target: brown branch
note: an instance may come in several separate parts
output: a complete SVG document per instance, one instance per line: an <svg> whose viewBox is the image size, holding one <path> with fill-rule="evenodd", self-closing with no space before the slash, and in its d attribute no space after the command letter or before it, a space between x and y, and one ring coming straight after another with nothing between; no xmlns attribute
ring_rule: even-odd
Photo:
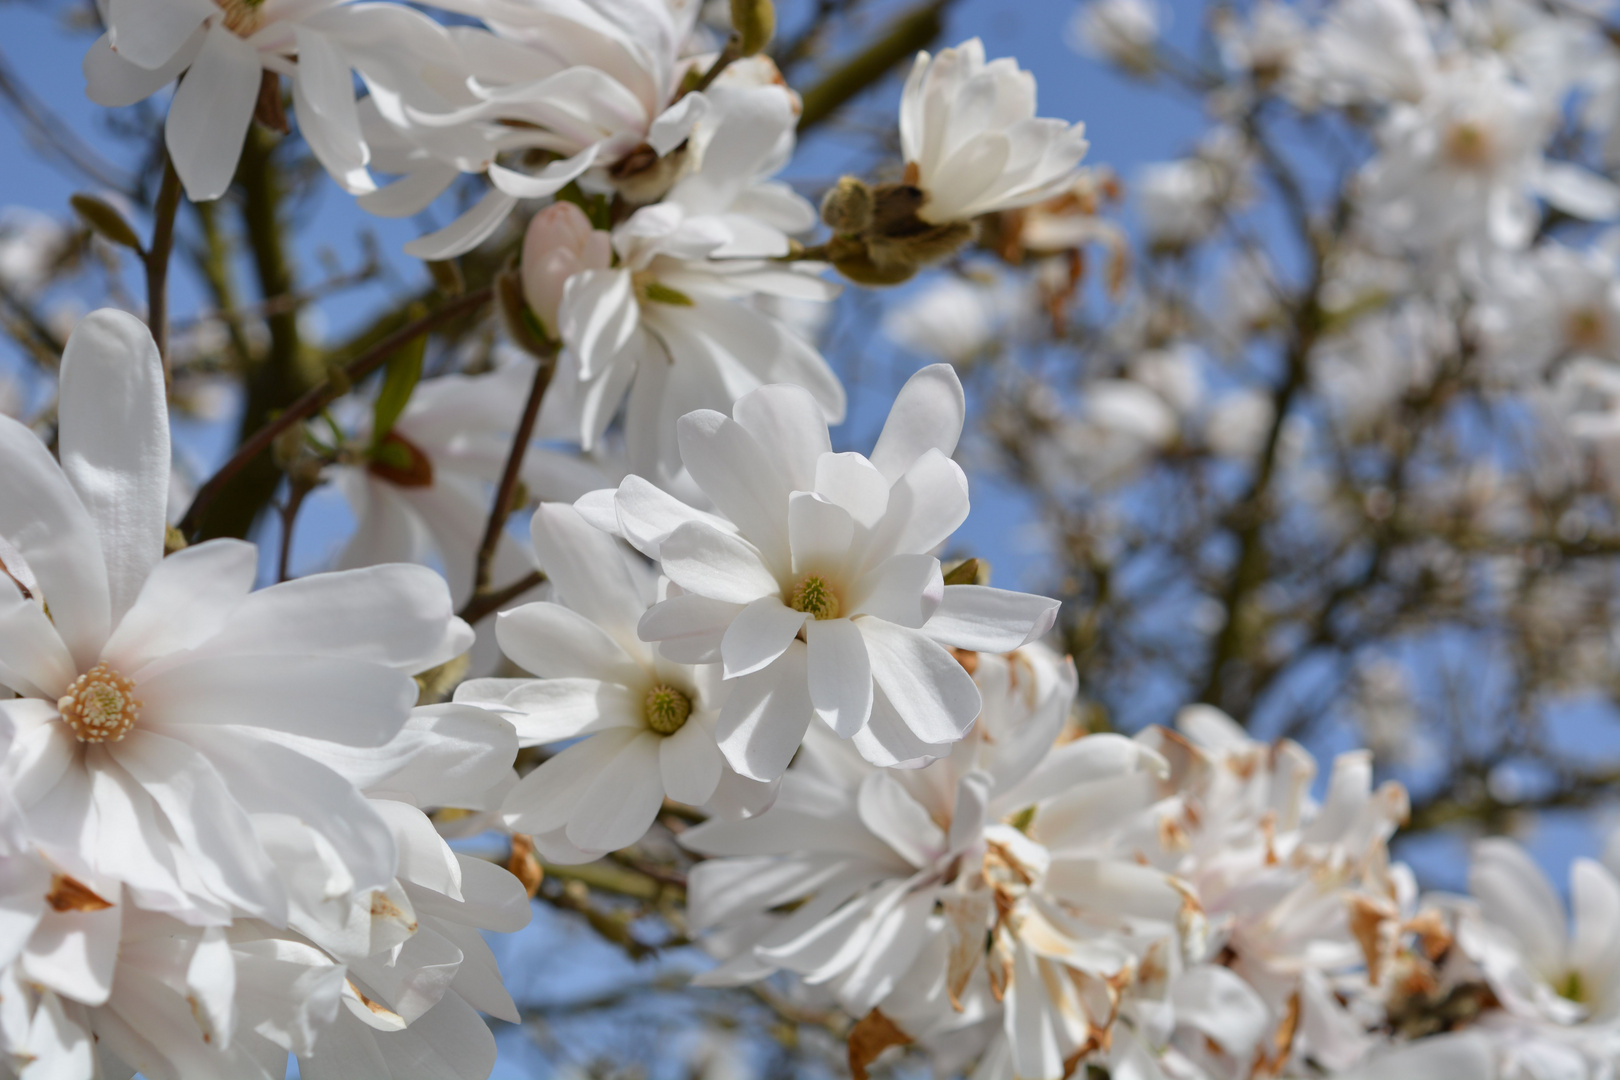
<svg viewBox="0 0 1620 1080"><path fill-rule="evenodd" d="M268 448L279 434L316 413L345 392L347 388L379 367L394 353L417 338L480 307L490 299L493 290L486 287L446 302L443 306L388 336L342 370L342 379L328 378L308 391L243 443L232 457L200 488L178 527L188 537L194 532L203 513L227 482Z"/></svg>
<svg viewBox="0 0 1620 1080"><path fill-rule="evenodd" d="M555 367L555 351L550 358L539 358L527 401L511 445L497 492L477 556L474 586L474 597L485 594L489 589L492 564L499 541L513 506L523 463L543 399Z"/></svg>
<svg viewBox="0 0 1620 1080"><path fill-rule="evenodd" d="M544 583L547 578L542 571L532 571L507 586L474 595L457 615L470 624L474 624L522 595Z"/></svg>
<svg viewBox="0 0 1620 1080"><path fill-rule="evenodd" d="M173 381L168 346L168 324L167 301L168 269L173 243L175 222L182 195L182 185L172 161L165 153L163 175L160 188L154 207L154 227L152 241L142 254L147 290L147 322L162 361L166 383Z"/></svg>

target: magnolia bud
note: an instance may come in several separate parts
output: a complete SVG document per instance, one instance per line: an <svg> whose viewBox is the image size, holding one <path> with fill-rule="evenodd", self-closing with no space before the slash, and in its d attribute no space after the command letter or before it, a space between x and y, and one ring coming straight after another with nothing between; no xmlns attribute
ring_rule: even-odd
<svg viewBox="0 0 1620 1080"><path fill-rule="evenodd" d="M845 175L824 197L821 207L821 218L835 233L850 235L862 233L871 223L873 208L873 193L869 186L857 177Z"/></svg>
<svg viewBox="0 0 1620 1080"><path fill-rule="evenodd" d="M574 203L559 201L537 213L530 221L524 241L521 260L523 298L550 335L558 334L558 312L566 282L572 275L583 270L606 269L611 265L612 253L608 234L593 228L585 213Z"/></svg>
<svg viewBox="0 0 1620 1080"><path fill-rule="evenodd" d="M732 24L737 36L738 56L751 57L763 51L769 44L774 35L776 19L772 0L731 0L731 10Z"/></svg>

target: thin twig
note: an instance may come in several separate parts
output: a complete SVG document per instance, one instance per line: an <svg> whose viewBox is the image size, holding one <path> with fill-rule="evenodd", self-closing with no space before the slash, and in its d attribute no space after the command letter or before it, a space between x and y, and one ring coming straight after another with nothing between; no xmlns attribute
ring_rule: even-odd
<svg viewBox="0 0 1620 1080"><path fill-rule="evenodd" d="M507 586L473 596L457 615L468 623L474 624L513 600L544 583L547 579L543 572L535 570Z"/></svg>
<svg viewBox="0 0 1620 1080"><path fill-rule="evenodd" d="M344 392L348 386L361 379L383 364L391 355L416 338L477 309L492 297L492 288L484 287L449 301L439 308L388 336L343 369L342 387L330 377L308 391L243 443L232 457L200 488L179 525L180 531L188 537L193 535L203 513L226 483L269 446L283 431L313 415Z"/></svg>
<svg viewBox="0 0 1620 1080"><path fill-rule="evenodd" d="M474 586L474 597L488 592L493 561L498 543L512 509L524 458L531 439L542 401L555 367L555 353L552 357L539 360L524 411L514 435L494 502L477 556Z"/></svg>
<svg viewBox="0 0 1620 1080"><path fill-rule="evenodd" d="M165 154L163 178L154 208L154 225L152 241L142 255L145 272L148 304L147 321L162 361L166 383L172 376L168 345L167 290L168 267L173 246L174 226L182 194L182 186L172 160Z"/></svg>

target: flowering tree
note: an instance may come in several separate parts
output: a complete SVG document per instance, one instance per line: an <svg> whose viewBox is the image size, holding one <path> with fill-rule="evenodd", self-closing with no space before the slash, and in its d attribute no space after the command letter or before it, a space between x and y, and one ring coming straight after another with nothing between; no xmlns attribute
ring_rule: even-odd
<svg viewBox="0 0 1620 1080"><path fill-rule="evenodd" d="M311 1077L483 1080L531 1032L549 1072L815 1075L908 1069L994 1080L1601 1079L1620 1068L1620 847L1573 862L1563 894L1508 832L1537 812L1601 812L1620 774L1601 742L1614 716L1620 439L1620 33L1598 5L1520 0L1212 4L1174 32L1151 0L1087 0L1066 28L1078 51L1149 94L1191 98L1205 126L1186 156L1120 176L1076 121L1040 117L1033 75L949 27L948 2L771 4L771 0L442 0L430 5L242 0L109 0L85 11L84 80L129 161L108 163L0 64L0 93L41 149L83 183L68 221L14 208L0 218L0 318L13 346L0 393L0 1078L59 1080ZM421 227L403 244L301 284L314 226L300 202L316 191ZM989 580L1012 542L976 550L956 536L970 515L970 477L1029 506L1045 596ZM852 117L848 174L807 183L799 137ZM882 423L865 424L855 385L878 330L898 347ZM506 944L536 916L548 943L590 935L584 960L548 945L521 965ZM606 997L578 989L619 952L626 975ZM299 532L338 524L327 551L295 559ZM300 316L343 297L337 334ZM563 1045L581 1016L618 1034ZM204 466L200 429L232 435ZM1464 862L1435 854L1445 838L1471 840ZM170 277L202 299L172 313Z"/></svg>

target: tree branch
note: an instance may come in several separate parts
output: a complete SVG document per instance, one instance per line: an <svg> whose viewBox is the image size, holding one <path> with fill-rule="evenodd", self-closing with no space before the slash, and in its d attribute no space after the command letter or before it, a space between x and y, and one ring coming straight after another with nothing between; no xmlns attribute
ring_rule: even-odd
<svg viewBox="0 0 1620 1080"><path fill-rule="evenodd" d="M180 531L190 537L197 529L203 515L222 489L270 446L279 434L316 413L345 392L354 383L378 368L395 352L418 337L477 309L490 299L493 291L487 287L461 296L388 336L342 370L342 379L328 378L306 392L246 440L235 453L200 489L179 525Z"/></svg>

